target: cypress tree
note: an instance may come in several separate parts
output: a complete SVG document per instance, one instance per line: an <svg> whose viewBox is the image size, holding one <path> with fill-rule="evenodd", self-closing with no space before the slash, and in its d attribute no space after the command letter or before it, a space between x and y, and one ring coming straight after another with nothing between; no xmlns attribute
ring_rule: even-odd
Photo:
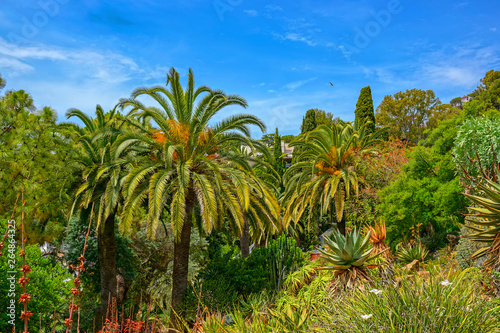
<svg viewBox="0 0 500 333"><path fill-rule="evenodd" d="M317 127L316 117L316 113L315 109L311 109L306 112L306 113L303 119L301 127L301 134L303 134L313 130ZM298 157L302 151L297 147L295 147L293 152L292 159L292 164L295 163Z"/></svg>
<svg viewBox="0 0 500 333"><path fill-rule="evenodd" d="M281 138L278 132L278 128L276 128L274 139L273 151L275 167L276 172L282 177L285 172L286 167L286 163L281 156L282 155L281 142Z"/></svg>
<svg viewBox="0 0 500 333"><path fill-rule="evenodd" d="M355 113L355 117L359 124L361 125L367 122L367 121L371 121L371 124L369 124L367 130L367 134L371 134L371 133L375 132L375 116L372 95L370 86L365 86L367 87L362 88L356 105Z"/></svg>

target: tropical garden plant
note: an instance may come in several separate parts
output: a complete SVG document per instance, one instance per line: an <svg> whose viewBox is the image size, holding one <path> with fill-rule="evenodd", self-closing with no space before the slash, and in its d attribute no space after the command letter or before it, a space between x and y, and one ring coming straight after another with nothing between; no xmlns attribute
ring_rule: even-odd
<svg viewBox="0 0 500 333"><path fill-rule="evenodd" d="M241 96L227 95L221 91L202 86L195 88L194 75L190 69L186 89L182 89L179 73L172 67L168 74L167 84L169 89L160 86L149 88L138 88L133 91L130 98L121 100L118 106L122 108L130 108L129 116L138 119L143 125L154 121L159 129L138 125L138 131L121 135L113 147L113 156L119 156L125 150L134 147L139 150L124 183L125 204L121 218L121 230L127 230L132 222L135 212L147 202L149 230L154 231L163 213L168 213L175 239L173 264L171 322L178 327L178 310L187 287L188 267L191 233L193 225L208 233L224 224L224 215L233 227L241 230L245 223L243 212L250 210L250 193L257 190L261 196L265 196L265 189L255 175L247 159L241 155L233 152L232 148L244 145L251 146L249 125L255 125L264 131L265 127L261 120L251 115L244 114L231 116L217 123L209 124L213 117L226 107L233 105L246 107L247 103ZM264 201L265 207L256 205L254 209L262 209L264 213L259 215L259 226L276 223L276 211ZM147 107L140 101L139 97L150 97L158 103L159 107Z"/></svg>
<svg viewBox="0 0 500 333"><path fill-rule="evenodd" d="M366 153L373 150L372 145L377 139L380 131L370 135L366 134L366 124L360 127L355 122L354 126L348 123L344 126L335 124L331 128L323 125L312 131L298 137L291 142L290 146L303 148L304 150L297 159L298 161L287 170L283 178L286 185L286 190L282 201L287 207L283 218L286 224L293 220L296 224L307 209L309 213L309 221L313 213L314 207L318 205L321 207L321 214L330 213L332 223L335 210L337 225L341 233L345 235L345 225L344 206L346 198L353 192L357 196L359 189L359 182L354 163L354 155Z"/></svg>
<svg viewBox="0 0 500 333"><path fill-rule="evenodd" d="M343 285L350 287L354 285L361 280L369 281L371 280L367 272L368 264L375 259L384 253L387 249L377 253L372 253L374 248L370 241L371 233L369 231L364 237L360 231L355 228L344 236L339 231L335 230L332 237L333 238L325 237L325 243L328 247L327 250L320 250L323 259L332 265L318 268L324 270L334 270L336 278L339 278Z"/></svg>

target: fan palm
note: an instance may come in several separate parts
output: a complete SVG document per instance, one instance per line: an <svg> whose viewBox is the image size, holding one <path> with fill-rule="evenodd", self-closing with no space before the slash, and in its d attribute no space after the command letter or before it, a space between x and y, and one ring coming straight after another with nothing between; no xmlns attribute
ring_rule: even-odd
<svg viewBox="0 0 500 333"><path fill-rule="evenodd" d="M227 106L235 105L244 107L248 105L242 97L228 94L202 85L195 89L193 72L189 70L187 88L183 90L178 72L172 67L167 76L167 88L159 86L150 88L139 88L132 92L131 98L121 100L118 106L122 108L132 108L128 116L140 118L143 122L153 120L160 129L154 130L143 128L142 132L125 134L119 138L114 147L114 153L119 156L123 150L135 145L139 152L124 185L126 200L122 216L121 227L124 231L129 227L137 208L147 201L149 211L148 226L150 232L154 230L163 211L168 212L175 238L172 286L171 323L178 328L177 314L187 283L191 228L195 224L206 232L221 226L226 212L240 231L244 224L243 212L252 210L250 201L254 192L265 193L265 189L253 175L251 167L246 158L232 151L232 147L253 146L250 138L249 125L257 125L263 132L265 127L261 120L251 115L233 115L209 127L209 123L216 114ZM160 107L147 107L137 98L149 96L158 103Z"/></svg>
<svg viewBox="0 0 500 333"><path fill-rule="evenodd" d="M77 117L84 123L85 127L71 126L78 134L77 142L80 148L80 153L73 162L81 173L81 179L74 195L74 202L70 212L70 219L76 209L80 210L82 219L88 213L93 204L98 211L97 218L97 229L98 251L100 269L101 291L101 314L105 313L109 302L116 294L116 252L115 229L115 219L118 211L123 202L121 191L124 180L125 165L121 158L115 158L111 153L111 146L121 132L122 123L119 114L113 111L104 113L99 104L96 108L96 116L95 120L76 108L67 111L67 118Z"/></svg>
<svg viewBox="0 0 500 333"><path fill-rule="evenodd" d="M284 216L284 224L292 220L297 223L305 211L309 208L309 220L312 215L315 206L320 205L322 215L330 211L332 223L334 208L336 213L337 225L341 233L345 236L344 203L352 191L357 196L359 182L354 163L354 154L366 153L373 150L371 146L378 137L379 132L369 135L365 135L366 124L359 129L356 122L354 126L350 124L342 125L334 124L331 128L323 125L310 132L300 136L291 142L290 146L301 147L302 152L298 157L298 162L291 166L284 175L284 181L287 186L283 200L287 206Z"/></svg>

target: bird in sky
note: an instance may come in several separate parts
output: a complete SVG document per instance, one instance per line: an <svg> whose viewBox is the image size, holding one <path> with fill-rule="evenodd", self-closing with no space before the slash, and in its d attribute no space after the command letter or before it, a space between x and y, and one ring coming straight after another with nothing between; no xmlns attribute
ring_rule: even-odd
<svg viewBox="0 0 500 333"><path fill-rule="evenodd" d="M331 86L334 86L332 82L329 82Z"/></svg>

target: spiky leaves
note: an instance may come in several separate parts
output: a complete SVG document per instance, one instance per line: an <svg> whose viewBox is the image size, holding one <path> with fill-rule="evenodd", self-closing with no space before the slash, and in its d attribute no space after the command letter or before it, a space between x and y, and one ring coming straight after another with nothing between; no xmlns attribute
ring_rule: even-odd
<svg viewBox="0 0 500 333"><path fill-rule="evenodd" d="M490 256L484 264L488 266L499 267L500 263L500 184L487 180L484 184L479 184L478 189L484 193L485 197L470 195L466 194L477 206L468 208L475 213L467 215L466 220L471 223L466 226L473 231L463 237L482 243L484 246L472 255L470 259L475 259L486 255Z"/></svg>
<svg viewBox="0 0 500 333"><path fill-rule="evenodd" d="M342 276L346 278L345 282L353 283L358 278L369 280L368 276L365 270L369 262L381 255L386 250L372 255L373 250L373 246L370 241L371 232L364 236L355 228L344 236L337 230L334 231L332 238L325 237L325 243L328 247L328 250L320 250L323 258L331 264L330 266L321 267L320 269L329 270L335 270L337 276Z"/></svg>
<svg viewBox="0 0 500 333"><path fill-rule="evenodd" d="M173 68L168 72L167 87L139 88L132 93L131 98L121 100L118 107L131 109L129 115L138 119L138 123L145 124L153 120L159 128L150 131L147 127L138 128L138 132L122 135L112 149L116 153L133 146L139 152L124 185L126 201L122 216L123 229L129 226L138 208L147 202L149 206L148 228L153 232L163 212L168 213L175 238L171 320L174 325L177 320L176 313L187 285L187 271L189 255L191 225L195 224L207 233L222 225L224 217L228 216L234 226L241 232L245 222L244 213L255 207L250 204L251 196L262 197L264 192L253 172L248 160L233 151L244 145L252 147L249 126L255 125L264 130L262 121L251 115L233 115L209 127L209 122L225 107L235 105L246 107L247 103L242 97L225 93L205 86L195 88L193 72L189 70L187 87L183 90L179 75ZM159 106L148 107L138 100L139 96L152 98ZM265 200L254 200L252 204L269 205Z"/></svg>
<svg viewBox="0 0 500 333"><path fill-rule="evenodd" d="M331 210L335 210L338 223L342 221L345 201L351 193L358 194L358 176L355 170L354 159L355 154L364 153L373 150L369 147L376 141L376 135L366 135L364 126L358 128L348 124L344 126L335 125L331 128L321 124L316 130L299 136L289 144L295 147L303 147L303 151L300 155L297 162L288 169L283 178L286 185L286 189L283 201L287 204L287 209L284 215L284 223L297 222L307 209L311 218L315 206L320 205L322 215Z"/></svg>

